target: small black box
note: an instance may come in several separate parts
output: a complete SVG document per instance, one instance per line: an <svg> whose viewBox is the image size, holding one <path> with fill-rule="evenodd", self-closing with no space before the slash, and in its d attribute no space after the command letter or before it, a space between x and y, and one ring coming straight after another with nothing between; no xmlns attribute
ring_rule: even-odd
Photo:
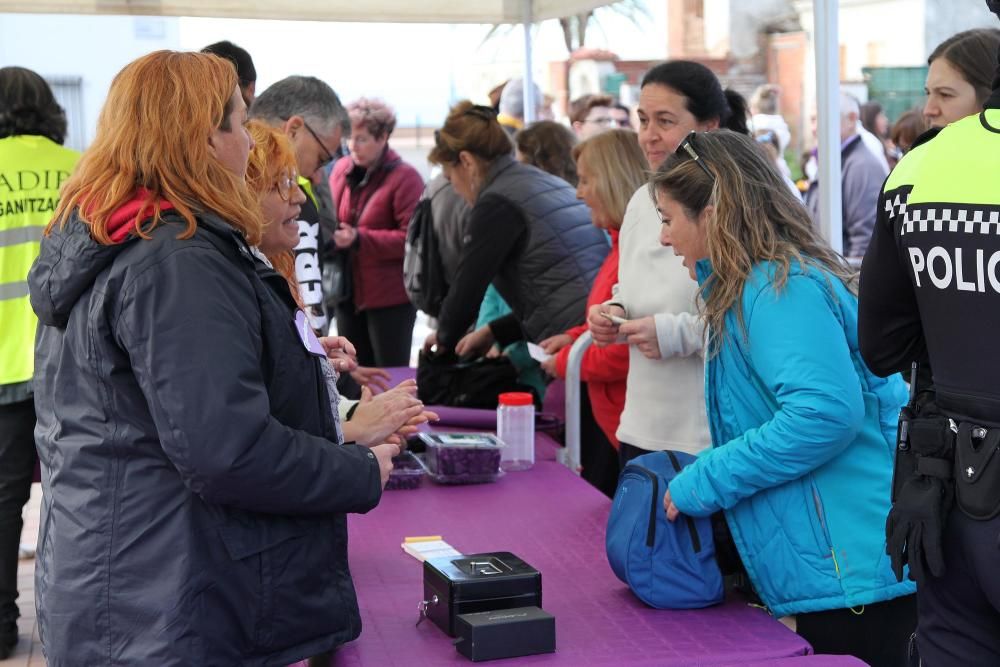
<svg viewBox="0 0 1000 667"><path fill-rule="evenodd" d="M470 555L457 558L450 557L431 559L424 562L424 599L427 603L426 614L433 622L450 636L455 636L455 617L461 614L500 610L532 606L540 607L542 602L541 587L541 573L510 552L496 552Z"/></svg>
<svg viewBox="0 0 1000 667"><path fill-rule="evenodd" d="M457 635L456 648L458 652L475 662L495 659L516 657L554 652L556 647L555 640L555 620L553 616L535 606L459 615L456 620Z"/></svg>

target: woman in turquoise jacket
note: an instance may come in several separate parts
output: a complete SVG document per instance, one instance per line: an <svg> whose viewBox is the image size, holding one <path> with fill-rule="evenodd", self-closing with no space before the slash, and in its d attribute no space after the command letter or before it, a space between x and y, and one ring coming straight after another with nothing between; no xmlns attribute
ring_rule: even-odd
<svg viewBox="0 0 1000 667"><path fill-rule="evenodd" d="M705 393L713 445L672 481L663 502L668 515L707 516L723 510L741 560L758 595L776 617L795 616L795 627L819 653L850 653L874 665L904 665L917 614L912 582L897 583L885 552L885 522L889 507L896 420L908 393L900 378L879 379L865 365L858 350L856 274L815 232L806 211L751 139L732 132L691 133L651 183L663 221L661 243L670 244L700 286L708 337Z"/></svg>

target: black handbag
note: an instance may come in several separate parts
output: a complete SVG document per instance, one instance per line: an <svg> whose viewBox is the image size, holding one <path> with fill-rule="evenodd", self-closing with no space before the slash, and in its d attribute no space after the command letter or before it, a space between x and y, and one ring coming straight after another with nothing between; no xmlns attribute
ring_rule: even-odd
<svg viewBox="0 0 1000 667"><path fill-rule="evenodd" d="M530 387L517 383L518 372L507 357L481 358L471 361L464 361L452 352L433 354L422 351L419 356L416 377L418 389L418 398L426 404L470 408L493 409L497 407L499 394L507 392L534 392Z"/></svg>
<svg viewBox="0 0 1000 667"><path fill-rule="evenodd" d="M322 269L322 284L324 300L328 308L335 307L348 300L352 297L353 288L351 258L352 250L336 250L327 257Z"/></svg>

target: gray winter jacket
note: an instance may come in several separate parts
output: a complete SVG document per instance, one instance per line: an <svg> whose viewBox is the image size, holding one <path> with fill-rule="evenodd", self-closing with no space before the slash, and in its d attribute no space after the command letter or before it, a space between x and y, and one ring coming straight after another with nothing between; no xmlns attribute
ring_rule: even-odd
<svg viewBox="0 0 1000 667"><path fill-rule="evenodd" d="M75 218L41 242L41 253L29 276L31 302L41 322L36 345L37 444L43 472L43 500L35 588L40 633L48 665L286 665L354 638L360 633L360 618L348 568L345 512L366 512L380 500L379 466L368 449L337 444L319 360L305 349L294 321L295 307L284 279L255 265L242 236L215 216L202 216L193 238L177 239L183 227L177 220L157 226L150 241L131 238L116 246L99 246Z"/></svg>
<svg viewBox="0 0 1000 667"><path fill-rule="evenodd" d="M876 156L865 146L860 135L856 135L842 148L842 224L843 256L860 258L864 256L874 229L878 202L882 186L887 176L887 171ZM818 181L813 181L806 195L806 204L815 224L820 225L819 196Z"/></svg>
<svg viewBox="0 0 1000 667"><path fill-rule="evenodd" d="M446 282L451 285L454 281L461 255L466 225L470 209L468 205L454 190L450 183L442 174L428 182L422 197L431 199L431 209L434 230Z"/></svg>

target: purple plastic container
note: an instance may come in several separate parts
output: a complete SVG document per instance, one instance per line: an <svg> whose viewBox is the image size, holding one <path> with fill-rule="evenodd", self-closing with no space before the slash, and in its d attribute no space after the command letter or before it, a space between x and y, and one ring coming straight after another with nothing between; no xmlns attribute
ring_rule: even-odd
<svg viewBox="0 0 1000 667"><path fill-rule="evenodd" d="M500 467L502 445L493 434L483 433L421 433L420 437L426 444L426 451L423 461L432 480L441 484L468 484L493 482L503 474Z"/></svg>
<svg viewBox="0 0 1000 667"><path fill-rule="evenodd" d="M385 486L385 490L411 490L419 487L425 472L424 468L413 453L407 451L392 459L394 467Z"/></svg>

